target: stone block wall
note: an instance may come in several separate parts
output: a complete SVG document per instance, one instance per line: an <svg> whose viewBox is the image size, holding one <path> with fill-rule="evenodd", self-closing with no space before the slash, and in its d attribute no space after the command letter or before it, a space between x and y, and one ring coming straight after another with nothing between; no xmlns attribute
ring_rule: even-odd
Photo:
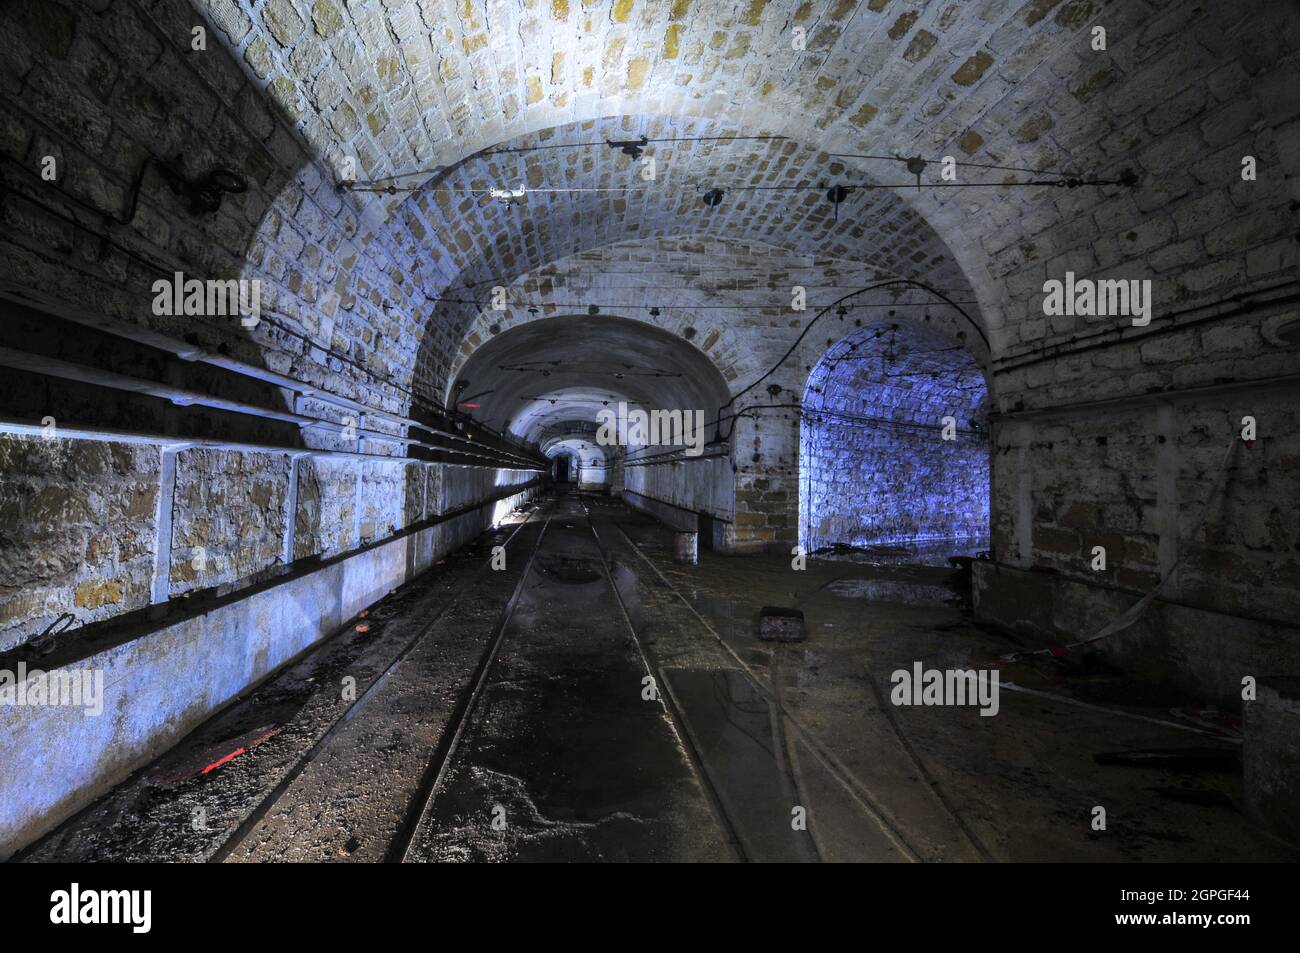
<svg viewBox="0 0 1300 953"><path fill-rule="evenodd" d="M290 459L282 454L204 450L189 450L176 453L171 519L170 592L173 596L246 580L271 566L282 565L287 525L285 517L290 477Z"/></svg>
<svg viewBox="0 0 1300 953"><path fill-rule="evenodd" d="M219 15L216 28L186 3L172 0L144 8L134 3L106 2L71 7L58 2L12 5L4 13L0 147L6 157L5 229L0 254L5 279L127 321L137 322L394 411L402 406L403 377L422 335L410 294L423 263L404 252L386 230L365 225L365 210L339 196L335 175L319 164L285 123L288 116L220 43L224 29L238 29L238 20ZM177 270L202 279L255 278L262 282L262 321L252 330L240 329L236 317L170 317L151 314L152 282ZM245 177L247 192L225 196L217 213L195 215L167 184L158 163L169 163L184 177L199 178L215 168L232 168ZM191 31L199 25L208 31L206 51L190 50ZM54 157L57 174L51 183L38 177L45 157Z"/></svg>
<svg viewBox="0 0 1300 953"><path fill-rule="evenodd" d="M79 626L110 619L164 600L213 589L233 592L297 561L333 558L399 534L426 519L469 508L537 477L537 472L460 468L395 459L390 462L285 453L190 449L175 452L170 474L163 466L159 448L101 441L0 435L0 652L26 642L67 611ZM501 515L496 505L458 522L458 546ZM292 559L285 560L286 536L291 540ZM163 574L155 593L155 573Z"/></svg>
<svg viewBox="0 0 1300 953"><path fill-rule="evenodd" d="M433 361L434 388L418 396L410 388L419 347L447 356L455 350L445 327L427 321L427 299L418 289L444 282L436 253L416 244L435 230L408 215L390 219L375 200L339 192L336 148L321 156L285 71L317 72L311 99L319 107L374 82L380 55L350 62L348 76L310 62L317 47L297 41L334 32L280 0L264 4L251 18L230 2L100 0L6 5L0 15L0 151L6 188L0 202L0 289L9 296L35 290L64 311L79 309L138 326L390 413L405 414L419 398L438 403L447 359ZM99 427L164 434L183 416L190 434L210 439L285 445L285 452L220 449L180 449L84 440L1 438L0 648L24 642L65 610L82 625L211 588L233 589L305 558L329 559L394 535L447 507L477 504L521 476L406 461L304 456L303 448L396 454L400 445L369 439L364 446L326 430L293 428L116 397L112 391L8 371L0 392L8 419L70 421L92 418ZM395 434L397 426L306 395L293 400L261 384L224 380L209 366L149 357L124 360L97 334L42 331L39 313L16 314L28 342L59 358L331 420ZM176 271L198 279L255 279L261 283L261 320L250 329L232 315L170 316L153 313L153 282ZM190 180L225 167L243 176L247 191L223 195L219 210L197 214L169 184L163 166ZM191 47L196 26L206 30L204 49ZM345 109L330 126L345 128ZM41 178L49 156L55 175Z"/></svg>
<svg viewBox="0 0 1300 953"><path fill-rule="evenodd" d="M680 458L680 462L673 461L636 466L620 466L622 476L620 487L674 506L685 512L708 514L729 522L734 513L734 480L730 463L726 457L705 459Z"/></svg>
<svg viewBox="0 0 1300 953"><path fill-rule="evenodd" d="M298 504L295 517L295 558L315 556L328 557L355 548L359 543L358 535L356 462L344 459L308 458L299 463L297 496Z"/></svg>
<svg viewBox="0 0 1300 953"><path fill-rule="evenodd" d="M1300 565L1295 555L1300 544L1300 470L1294 392L1242 389L1177 400L1139 400L1111 407L1102 413L1034 417L1000 428L995 458L993 547L996 558L1026 568L1046 569L1088 583L1138 594L1152 588L1166 575L1172 578L1161 594L1174 601L1218 612L1291 625L1300 613ZM1241 418L1255 416L1259 435L1250 446L1241 438ZM1105 548L1105 569L1093 569L1096 546Z"/></svg>
<svg viewBox="0 0 1300 953"><path fill-rule="evenodd" d="M989 448L987 402L983 374L970 353L957 340L933 327L883 318L868 321L832 345L809 375L803 403L801 432L800 543L810 552L834 544L864 546L945 540L977 541L989 535Z"/></svg>
<svg viewBox="0 0 1300 953"><path fill-rule="evenodd" d="M150 604L157 506L159 450L117 443L0 436L0 652L38 635L61 614L70 612L83 622L100 620Z"/></svg>
<svg viewBox="0 0 1300 953"><path fill-rule="evenodd" d="M960 441L944 442L938 430L920 431L882 426L844 425L813 427L805 442L805 547L809 552L838 543L861 546L941 540L976 540L988 537L989 483L989 453L986 435L962 434Z"/></svg>
<svg viewBox="0 0 1300 953"><path fill-rule="evenodd" d="M798 542L799 487L800 469L799 455L800 421L797 411L786 409L774 409L736 419L732 450L735 472L735 520L733 525L734 551L739 553L762 552L789 552ZM786 390L787 394L798 393L792 385ZM779 379L786 380L789 372Z"/></svg>

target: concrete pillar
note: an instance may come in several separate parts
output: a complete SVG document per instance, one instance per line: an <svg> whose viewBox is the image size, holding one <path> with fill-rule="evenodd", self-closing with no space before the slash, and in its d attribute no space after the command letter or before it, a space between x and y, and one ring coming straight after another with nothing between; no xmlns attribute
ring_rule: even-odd
<svg viewBox="0 0 1300 953"><path fill-rule="evenodd" d="M698 563L698 532L690 531L679 531L674 533L674 561L679 564L694 565Z"/></svg>
<svg viewBox="0 0 1300 953"><path fill-rule="evenodd" d="M160 452L159 489L157 500L154 563L151 590L151 604L158 605L168 602L170 595L171 554L172 544L172 517L174 498L177 448L165 447Z"/></svg>
<svg viewBox="0 0 1300 953"><path fill-rule="evenodd" d="M298 490L299 466L303 454L293 454L289 459L288 485L285 496L282 562L286 566L292 564L294 559Z"/></svg>

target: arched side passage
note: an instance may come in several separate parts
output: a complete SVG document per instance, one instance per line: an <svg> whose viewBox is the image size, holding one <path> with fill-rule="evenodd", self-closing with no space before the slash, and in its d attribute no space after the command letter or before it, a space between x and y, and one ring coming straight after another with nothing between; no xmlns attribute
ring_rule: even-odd
<svg viewBox="0 0 1300 953"><path fill-rule="evenodd" d="M555 462L554 478L558 484L574 484L581 488L602 489L608 484L610 466L606 449L587 438L568 437L555 440L543 447L544 453Z"/></svg>
<svg viewBox="0 0 1300 953"><path fill-rule="evenodd" d="M967 349L932 330L911 323L883 321L865 325L830 347L810 375L804 396L800 440L800 543L809 553L835 545L924 547L941 542L972 550L985 545L989 534L990 503L987 389L981 369Z"/></svg>

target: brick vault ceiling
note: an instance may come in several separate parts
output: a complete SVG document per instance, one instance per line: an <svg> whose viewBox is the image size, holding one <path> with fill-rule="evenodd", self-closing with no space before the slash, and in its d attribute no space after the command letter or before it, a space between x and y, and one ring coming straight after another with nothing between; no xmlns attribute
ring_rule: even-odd
<svg viewBox="0 0 1300 953"><path fill-rule="evenodd" d="M356 157L359 177L465 188L508 186L597 189L625 186L636 173L628 160L603 147L477 157L485 150L644 134L782 135L787 143L666 144L654 147L659 179L640 193L539 193L518 209L467 194L429 193L353 196L367 230L414 254L412 281L428 300L449 297L489 282L502 284L575 252L646 237L701 235L770 242L793 252L873 262L885 270L971 290L996 353L1030 339L1028 307L1046 260L1106 268L1127 260L1123 237L1172 190L1218 187L1215 172L1186 177L1187 153L1161 137L1185 118L1177 112L1133 113L1138 103L1162 103L1195 81L1211 102L1232 92L1208 74L1227 47L1245 49L1258 4L1215 5L1216 15L1178 3L1101 0L809 0L800 3L763 0L383 0L193 0L337 180L347 157ZM897 164L830 157L841 152L937 157L1108 176L1135 165L1146 178L1135 205L1113 188L912 190L905 187L852 195L836 223L820 193L736 192L711 211L698 203L701 188L756 186L787 180L907 182ZM476 307L443 303L418 319L438 331L437 384L449 384L448 361L480 313ZM1089 29L1100 21L1111 32L1111 48L1101 59L1088 49ZM1196 297L1198 289L1169 281L1157 293L1170 298ZM1253 97L1237 104L1235 116L1257 117L1261 106ZM1222 145L1230 131L1217 118L1206 138ZM995 181L1011 173L971 171L962 174ZM795 27L806 31L806 49L791 42ZM1261 188L1251 197L1264 204L1277 198ZM1250 146L1273 158L1267 138Z"/></svg>
<svg viewBox="0 0 1300 953"><path fill-rule="evenodd" d="M908 322L876 319L837 342L810 374L804 405L815 419L819 410L867 416L884 416L931 425L944 415L953 414L965 429L971 419L983 420L987 393L983 376L969 352L944 335Z"/></svg>
<svg viewBox="0 0 1300 953"><path fill-rule="evenodd" d="M983 139L968 124L1007 96L1033 97L1032 81L1012 92L1010 77L1027 79L1104 5L1090 0L918 4L904 0L802 2L659 0L477 2L301 0L197 0L288 118L341 179L345 156L356 157L360 178L378 178L455 165L483 150L577 139L739 134L789 136L788 143L680 143L653 147L661 180L637 194L589 193L504 211L489 201L430 194L382 196L368 203L407 225L430 250L426 289L512 276L585 247L634 236L699 233L770 239L797 250L868 256L910 274L955 265L936 235L896 191L852 197L837 228L821 193L760 193L731 198L711 214L698 203L701 188L836 180L907 182L896 166L831 160L822 149L897 154L952 152L965 159ZM629 183L630 160L603 148L491 157L459 167L447 185L603 188ZM1064 157L1029 128L1014 155L992 153L1037 167L1060 167ZM797 50L791 40L795 27L806 30L806 50ZM471 316L464 314L450 322L458 332Z"/></svg>

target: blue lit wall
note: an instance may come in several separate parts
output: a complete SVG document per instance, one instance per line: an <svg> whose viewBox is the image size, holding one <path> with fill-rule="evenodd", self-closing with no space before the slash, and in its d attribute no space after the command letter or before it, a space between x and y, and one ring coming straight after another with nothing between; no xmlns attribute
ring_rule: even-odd
<svg viewBox="0 0 1300 953"><path fill-rule="evenodd" d="M811 374L804 397L804 420L801 433L800 542L810 551L837 543L860 546L909 544L943 540L982 541L989 533L989 448L984 377L968 351L928 329L901 322L870 324L832 346ZM943 417L956 419L956 440L942 440Z"/></svg>

